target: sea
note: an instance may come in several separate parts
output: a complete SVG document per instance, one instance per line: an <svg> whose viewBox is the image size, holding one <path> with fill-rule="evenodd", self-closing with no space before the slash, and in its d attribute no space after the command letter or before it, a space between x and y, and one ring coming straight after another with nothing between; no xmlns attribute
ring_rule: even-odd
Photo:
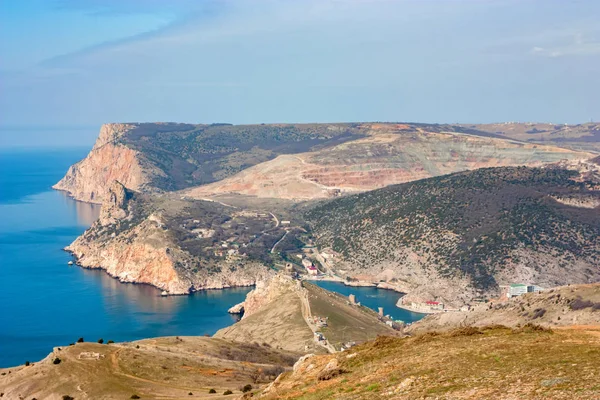
<svg viewBox="0 0 600 400"><path fill-rule="evenodd" d="M426 314L412 312L395 306L402 294L388 289L380 289L376 287L363 287L345 286L342 282L321 280L322 281L311 281L324 289L331 291L347 296L354 294L357 302L359 302L363 305L377 311L379 307L383 308L384 315L389 315L392 319L406 323L410 323L415 322L423 318Z"/></svg>
<svg viewBox="0 0 600 400"><path fill-rule="evenodd" d="M89 270L67 264L72 256L61 250L93 223L99 213L99 206L71 200L65 193L54 190L50 187L62 177L70 165L85 157L90 148L56 150L12 151L0 150L0 368L13 366L42 359L56 346L63 346L76 341L81 336L87 341L130 341L155 336L212 335L219 329L235 323L238 318L227 313L228 308L244 300L251 288L200 291L189 296L160 297L160 291L148 285L123 284L99 270Z"/></svg>
<svg viewBox="0 0 600 400"><path fill-rule="evenodd" d="M52 150L0 150L0 368L14 366L43 359L55 346L65 346L81 337L86 341L109 340L119 342L159 336L212 335L218 330L238 321L237 317L227 313L228 308L244 300L251 287L200 291L188 296L161 296L159 290L147 285L121 283L100 270L90 270L68 265L72 257L62 250L93 223L99 214L100 206L76 201L50 187L65 174L70 165L85 157L90 148L73 148ZM376 310L380 306L395 319L411 322L423 316L394 307L400 294L392 291L373 288L349 287L333 282L319 282L319 286L347 295L353 292L361 303Z"/></svg>

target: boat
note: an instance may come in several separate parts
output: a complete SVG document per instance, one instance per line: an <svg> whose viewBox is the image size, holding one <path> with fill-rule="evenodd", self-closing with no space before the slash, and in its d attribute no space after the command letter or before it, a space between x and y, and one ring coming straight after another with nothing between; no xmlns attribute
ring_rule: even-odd
<svg viewBox="0 0 600 400"><path fill-rule="evenodd" d="M73 261L68 261L68 265L73 265Z"/></svg>
<svg viewBox="0 0 600 400"><path fill-rule="evenodd" d="M166 291L162 291L161 296L167 296L168 294L168 292Z"/></svg>

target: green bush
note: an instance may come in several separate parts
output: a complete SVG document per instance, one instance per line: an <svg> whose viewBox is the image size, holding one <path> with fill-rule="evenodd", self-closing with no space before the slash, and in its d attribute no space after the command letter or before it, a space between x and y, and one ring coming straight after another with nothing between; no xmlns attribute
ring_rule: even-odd
<svg viewBox="0 0 600 400"><path fill-rule="evenodd" d="M246 393L247 392L251 391L253 388L251 384L249 384L245 385L242 389L242 392Z"/></svg>
<svg viewBox="0 0 600 400"><path fill-rule="evenodd" d="M230 395L234 393L230 390L226 390L223 394L224 395Z"/></svg>
<svg viewBox="0 0 600 400"><path fill-rule="evenodd" d="M84 338L82 337L80 337L77 341L77 343L83 343L84 342Z"/></svg>
<svg viewBox="0 0 600 400"><path fill-rule="evenodd" d="M104 342L104 341L101 337L99 340L98 338L98 343L101 344L105 343Z"/></svg>
<svg viewBox="0 0 600 400"><path fill-rule="evenodd" d="M61 359L57 357L53 360L53 364L57 365L61 363Z"/></svg>
<svg viewBox="0 0 600 400"><path fill-rule="evenodd" d="M215 389L210 389L208 393L210 394L214 394L217 393Z"/></svg>
<svg viewBox="0 0 600 400"><path fill-rule="evenodd" d="M30 366L30 362L28 361L26 361L25 364L25 366Z"/></svg>

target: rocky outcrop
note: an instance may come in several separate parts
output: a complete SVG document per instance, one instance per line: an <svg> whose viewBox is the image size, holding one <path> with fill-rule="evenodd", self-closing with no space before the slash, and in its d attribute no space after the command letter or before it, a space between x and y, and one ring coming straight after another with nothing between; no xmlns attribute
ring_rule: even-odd
<svg viewBox="0 0 600 400"><path fill-rule="evenodd" d="M284 275L280 274L267 281L260 281L256 283L256 287L247 295L246 300L242 303L244 311L244 319L256 313L268 304L274 301L282 295L289 293L296 293L300 295L304 292L299 281L295 281Z"/></svg>
<svg viewBox="0 0 600 400"><path fill-rule="evenodd" d="M150 284L170 294L187 294L193 291L204 289L219 289L229 287L254 285L257 280L265 279L270 275L267 267L257 261L248 261L242 266L231 267L226 262L221 266L215 266L183 249L173 233L168 228L163 220L169 219L152 209L152 202L143 200L141 194L129 190L116 180L110 186L106 194L98 220L82 235L65 249L70 252L77 258L77 264L87 268L99 268L123 282Z"/></svg>
<svg viewBox="0 0 600 400"><path fill-rule="evenodd" d="M156 170L142 166L142 157L139 152L119 143L119 139L134 126L126 124L104 124L101 129L100 134L93 148L85 159L71 166L65 176L52 188L65 191L71 196L78 200L95 203L102 203L111 182L116 180L134 190L138 190L150 181L150 177Z"/></svg>

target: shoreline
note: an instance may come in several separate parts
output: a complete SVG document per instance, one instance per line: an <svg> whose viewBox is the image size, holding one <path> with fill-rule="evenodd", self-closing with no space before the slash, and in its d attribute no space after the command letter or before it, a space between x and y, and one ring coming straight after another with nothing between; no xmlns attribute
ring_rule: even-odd
<svg viewBox="0 0 600 400"><path fill-rule="evenodd" d="M375 283L363 281L353 282L349 282L334 276L327 276L323 277L309 277L304 279L308 281L326 281L342 283L346 286L351 287L374 287L379 289L392 291L401 295L395 305L398 308L412 313L426 315L441 313L442 311L421 310L401 305L401 299L408 294L395 286L385 282Z"/></svg>
<svg viewBox="0 0 600 400"><path fill-rule="evenodd" d="M248 284L230 285L224 285L220 286L196 288L192 286L187 293L176 293L168 292L164 295L160 292L165 292L166 290L147 282L127 281L123 280L117 276L110 274L104 267L98 266L95 267L91 266L85 266L79 263L79 260L72 251L65 247L62 250L66 252L72 256L74 262L72 266L76 266L83 269L95 271L99 271L122 284L143 285L151 287L159 291L158 297L184 296L188 296L198 292L212 290L222 290L239 288L256 287L257 282Z"/></svg>
<svg viewBox="0 0 600 400"><path fill-rule="evenodd" d="M446 312L441 310L436 311L430 310L423 310L399 304L400 302L400 298L396 304L396 308L397 307L406 311L419 314L429 315L443 313Z"/></svg>

